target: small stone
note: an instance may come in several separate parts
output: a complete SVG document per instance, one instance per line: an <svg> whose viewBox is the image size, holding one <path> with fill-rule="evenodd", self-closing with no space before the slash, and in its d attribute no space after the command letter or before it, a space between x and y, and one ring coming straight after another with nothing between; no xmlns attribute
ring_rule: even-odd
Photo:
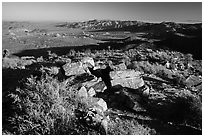
<svg viewBox="0 0 204 137"><path fill-rule="evenodd" d="M143 96L145 97L149 97L150 91L149 87L146 85L145 86L145 87L142 93Z"/></svg>
<svg viewBox="0 0 204 137"><path fill-rule="evenodd" d="M84 97L87 98L88 96L87 90L83 85L78 92L78 94L80 97Z"/></svg>
<svg viewBox="0 0 204 137"><path fill-rule="evenodd" d="M97 105L103 108L103 111L105 111L109 108L107 108L107 104L101 97L96 103Z"/></svg>
<svg viewBox="0 0 204 137"><path fill-rule="evenodd" d="M88 96L92 97L96 95L96 93L94 89L94 88L91 87L88 92Z"/></svg>

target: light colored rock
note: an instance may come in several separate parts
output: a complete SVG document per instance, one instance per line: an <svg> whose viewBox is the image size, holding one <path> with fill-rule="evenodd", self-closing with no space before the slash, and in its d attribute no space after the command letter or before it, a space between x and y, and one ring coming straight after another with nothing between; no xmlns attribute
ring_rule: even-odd
<svg viewBox="0 0 204 137"><path fill-rule="evenodd" d="M103 110L104 111L106 111L108 109L107 104L101 97L96 103L96 106L100 106Z"/></svg>
<svg viewBox="0 0 204 137"><path fill-rule="evenodd" d="M113 87L114 86L119 84L122 85L124 87L132 88L134 89L138 89L138 88L143 86L144 84L144 82L142 78L140 77L141 73L133 70L129 70L125 71L114 71L110 73L110 75L112 79L111 82Z"/></svg>
<svg viewBox="0 0 204 137"><path fill-rule="evenodd" d="M63 66L63 68L64 68L66 73L64 73L68 76L77 75L81 74L86 73L83 68L81 64L79 63L69 63Z"/></svg>
<svg viewBox="0 0 204 137"><path fill-rule="evenodd" d="M35 59L35 57L33 56L22 56L21 59L28 60Z"/></svg>
<svg viewBox="0 0 204 137"><path fill-rule="evenodd" d="M87 64L87 63L93 66L94 67L95 67L95 63L93 59L94 58L89 57L85 57L81 60L82 64Z"/></svg>
<svg viewBox="0 0 204 137"><path fill-rule="evenodd" d="M116 79L129 78L136 77L140 77L141 73L138 71L131 70L128 70L124 71L112 71L110 72L110 76L112 79Z"/></svg>
<svg viewBox="0 0 204 137"><path fill-rule="evenodd" d="M108 118L104 118L101 122L101 125L99 129L101 132L105 132L106 135L108 132Z"/></svg>
<svg viewBox="0 0 204 137"><path fill-rule="evenodd" d="M144 83L143 79L137 77L133 77L131 78L125 78L121 79L123 78L117 79L115 79L111 81L112 85L112 86L120 84L121 85L124 87L126 87L134 89L138 89L138 88L143 86L144 84Z"/></svg>
<svg viewBox="0 0 204 137"><path fill-rule="evenodd" d="M80 97L84 97L87 98L88 96L87 90L83 85L78 92L78 94Z"/></svg>
<svg viewBox="0 0 204 137"><path fill-rule="evenodd" d="M92 97L96 95L96 93L94 89L94 88L91 87L88 91L88 96Z"/></svg>

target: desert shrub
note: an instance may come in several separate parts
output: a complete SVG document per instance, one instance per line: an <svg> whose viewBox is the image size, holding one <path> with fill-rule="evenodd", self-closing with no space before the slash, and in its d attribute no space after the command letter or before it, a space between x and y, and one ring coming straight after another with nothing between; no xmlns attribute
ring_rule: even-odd
<svg viewBox="0 0 204 137"><path fill-rule="evenodd" d="M190 92L178 91L176 94L176 99L175 97L174 101L177 107L179 107L178 111L182 111L183 109L183 123L200 129L202 128L202 103L201 99L197 96L193 94Z"/></svg>
<svg viewBox="0 0 204 137"><path fill-rule="evenodd" d="M19 58L15 57L17 58L3 58L2 63L2 67L4 68L8 68L13 69L22 68L22 66L30 65L35 61L33 60L23 60Z"/></svg>
<svg viewBox="0 0 204 137"><path fill-rule="evenodd" d="M162 78L170 81L174 83L175 84L180 84L181 87L186 86L186 76L187 74L183 72L181 74L180 72L176 73L168 69L164 66L157 63L152 64L147 61L138 61L140 62L134 61L133 63L128 66L128 68L137 70L138 71L143 72L149 74L153 74Z"/></svg>
<svg viewBox="0 0 204 137"><path fill-rule="evenodd" d="M186 126L190 127L194 129L195 128L201 130L202 126L202 104L201 99L197 96L193 94L188 90L184 89L174 89L174 94L166 94L166 97L162 97L162 99L159 97L155 97L153 98L149 101L148 110L150 112L151 116L161 121L172 122L173 125L178 126L183 125L184 127ZM168 90L167 88L166 91Z"/></svg>
<svg viewBox="0 0 204 137"><path fill-rule="evenodd" d="M25 83L21 88L17 88L15 92L11 93L10 96L13 100L13 106L15 111L15 115L9 119L12 126L11 131L14 134L42 134L40 135L49 134L55 135L58 134L83 134L84 130L77 121L76 117L74 114L75 109L87 110L88 104L81 98L76 94L76 90L72 88L67 88L65 82L60 83L57 79L54 79L49 76L45 76L47 77L38 81L33 77L28 78Z"/></svg>
<svg viewBox="0 0 204 137"><path fill-rule="evenodd" d="M129 64L129 68L130 68L134 69L138 71L142 71L149 74L155 74L162 75L164 74L160 74L162 70L163 71L166 71L164 70L168 71L164 66L157 64L151 64L147 61L138 61L140 62L134 61L130 66Z"/></svg>
<svg viewBox="0 0 204 137"><path fill-rule="evenodd" d="M137 122L137 120L131 119L133 120L120 118L115 119L115 117L113 121L112 119L109 124L109 128L108 130L110 135L146 135L155 134L156 132L155 130L151 129L150 128L145 126L146 125L142 125Z"/></svg>

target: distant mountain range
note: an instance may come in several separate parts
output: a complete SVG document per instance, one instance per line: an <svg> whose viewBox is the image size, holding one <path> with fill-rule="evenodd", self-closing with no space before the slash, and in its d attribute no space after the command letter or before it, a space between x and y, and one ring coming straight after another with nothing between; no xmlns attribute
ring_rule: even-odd
<svg viewBox="0 0 204 137"><path fill-rule="evenodd" d="M143 31L141 32L148 31L174 31L179 31L182 29L186 29L190 31L194 31L199 29L202 27L202 23L196 23L192 24L180 23L169 22L153 23L149 23L137 21L127 21L109 20L91 20L87 21L81 22L68 23L64 23L56 25L56 27L60 27L75 28L80 28L86 30L125 30L125 29L129 31Z"/></svg>
<svg viewBox="0 0 204 137"><path fill-rule="evenodd" d="M83 22L66 23L59 25L56 26L61 27L75 28L90 29L105 29L120 28L128 26L136 25L139 26L144 24L143 22L135 21L123 21L107 20L91 20Z"/></svg>

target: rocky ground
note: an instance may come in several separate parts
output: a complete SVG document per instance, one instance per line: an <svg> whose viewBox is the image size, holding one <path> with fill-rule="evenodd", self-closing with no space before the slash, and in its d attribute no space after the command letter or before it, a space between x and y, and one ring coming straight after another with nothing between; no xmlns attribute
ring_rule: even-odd
<svg viewBox="0 0 204 137"><path fill-rule="evenodd" d="M51 28L46 25L37 28L29 23L8 23L3 25L3 45L2 74L2 122L3 134L48 134L52 135L65 134L83 134L136 135L153 134L164 135L202 134L202 61L190 54L184 53L166 48L160 48L154 43L161 40L155 34L154 37L144 37L150 34L146 32L142 33L122 32L95 32L89 31L75 30L81 27L92 24L92 27L96 27L93 22L98 22L96 21L75 25L75 29L69 29L65 31L62 27L71 27L59 25L57 28ZM107 63L110 67L112 71L108 71L112 87L108 88L104 79L102 71L107 67ZM95 66L92 73L88 68L91 62ZM107 22L99 22L98 25L107 26ZM165 27L172 26L172 24L162 23L156 27L166 24ZM91 73L100 74L101 78L97 78ZM85 45L91 41L98 45ZM132 22L121 22L128 26ZM173 24L179 31L180 26ZM109 26L115 23L109 21ZM139 22L133 22L135 26ZM72 47L63 46L68 44ZM141 26L145 24L140 23Z"/></svg>
<svg viewBox="0 0 204 137"><path fill-rule="evenodd" d="M60 92L60 83L64 85L66 90L72 91L74 95L83 100L87 104L86 108L81 108L76 105L72 105L76 107L72 112L84 127L89 128L81 133L71 132L66 131L66 134L142 134L201 134L201 107L202 87L201 74L202 72L198 66L200 66L199 62L195 60L191 60L194 70L191 68L182 68L174 67L166 68L165 64L161 66L162 60L158 59L159 62L150 63L144 59L150 57L158 52L158 58L162 58L162 54L168 54L163 51L158 51L154 52L150 49L141 49L134 52L136 57L138 52L149 52L149 56L145 55L140 61L134 61L131 57L133 53L119 53L119 51L95 51L85 54L82 52L74 53L73 51L69 54L62 56L58 56L52 52L47 58L24 57L18 58L11 58L7 57L3 58L3 127L4 131L13 134L53 134L48 132L43 133L34 129L30 131L17 131L13 126L20 126L22 121L17 124L15 115L21 116L22 113L13 115L10 110L11 106L22 105L16 97L23 99L24 97L16 91L19 87L22 90L36 92L30 86L26 87L21 81L28 78L36 83L43 81L44 77L53 77L56 81L58 86L54 88L53 92ZM97 68L105 68L104 63L108 61L113 71L110 72L112 86L109 90L101 79L96 80L93 76L86 72L83 65L80 65L87 56L94 58ZM68 108L63 104L67 101L63 101L57 106L53 105L58 112L55 113L66 112ZM65 71L65 76L60 70L59 63ZM97 129L100 124L105 131ZM12 119L15 124L10 124L10 119ZM34 124L34 117L30 122ZM173 51L168 53L176 55ZM12 104L10 98L15 101ZM29 78L32 74L34 77ZM21 93L26 95L29 93ZM26 110L28 106L24 106ZM181 56L186 56L180 53ZM28 85L33 83L28 82ZM171 54L169 57L173 57ZM24 103L28 103L26 100Z"/></svg>

